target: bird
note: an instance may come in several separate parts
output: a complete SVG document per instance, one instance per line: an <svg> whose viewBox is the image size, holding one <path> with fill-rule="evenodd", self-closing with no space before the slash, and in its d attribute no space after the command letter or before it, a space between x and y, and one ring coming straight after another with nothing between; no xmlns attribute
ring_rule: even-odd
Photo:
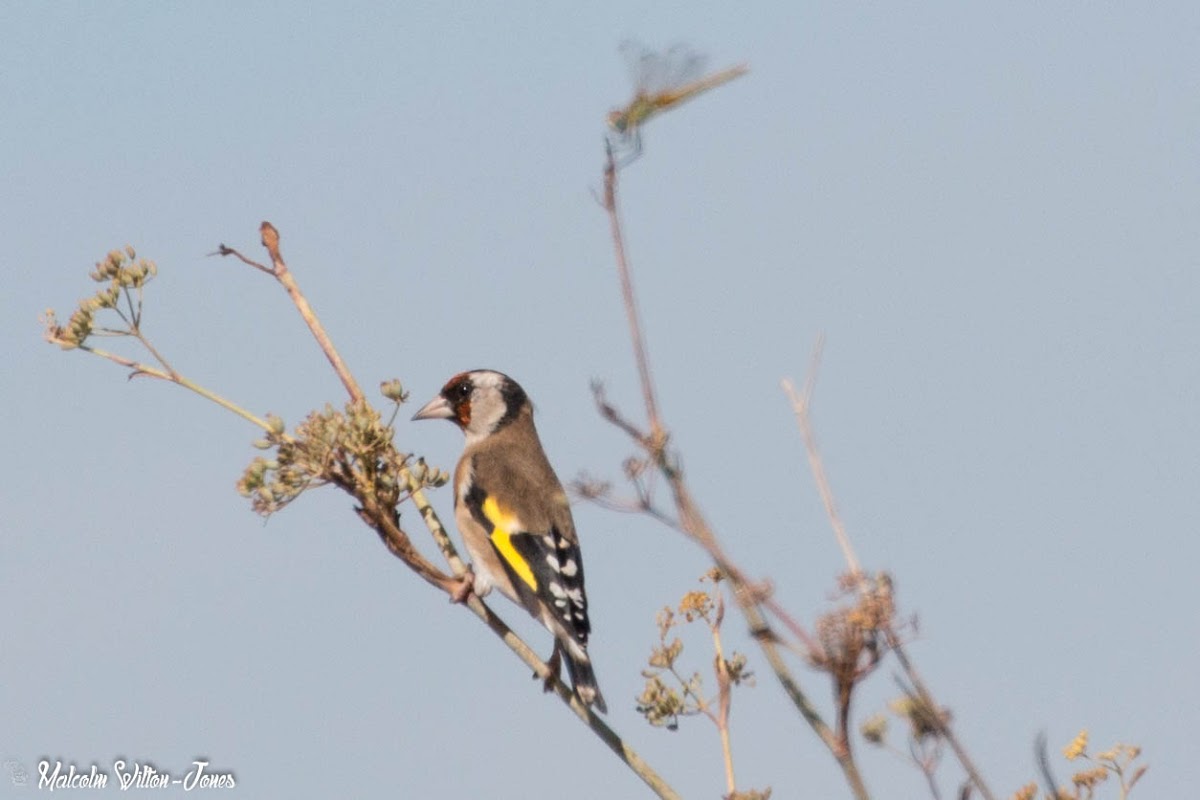
<svg viewBox="0 0 1200 800"><path fill-rule="evenodd" d="M534 617L555 636L554 650L548 663L555 678L564 657L575 695L586 705L607 714L587 649L591 628L585 591L582 555L567 496L544 451L534 423L533 406L525 390L512 378L495 370L481 369L458 373L413 416L413 420L448 419L465 433L465 447L454 471L455 522L473 562L469 583L455 599L462 600L472 591L482 598L495 588Z"/></svg>

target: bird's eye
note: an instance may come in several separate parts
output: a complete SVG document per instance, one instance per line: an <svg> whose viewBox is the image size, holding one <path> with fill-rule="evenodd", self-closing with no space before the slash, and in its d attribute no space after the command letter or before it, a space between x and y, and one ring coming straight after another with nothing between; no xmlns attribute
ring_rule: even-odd
<svg viewBox="0 0 1200 800"><path fill-rule="evenodd" d="M460 399L466 399L470 397L473 388L471 383L468 381L463 381L455 388L455 392Z"/></svg>

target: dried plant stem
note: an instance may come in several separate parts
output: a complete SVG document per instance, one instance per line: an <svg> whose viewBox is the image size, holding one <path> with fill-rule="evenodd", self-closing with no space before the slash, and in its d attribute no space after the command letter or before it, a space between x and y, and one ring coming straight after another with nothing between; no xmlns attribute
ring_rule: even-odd
<svg viewBox="0 0 1200 800"><path fill-rule="evenodd" d="M460 584L460 579L445 574L416 549L407 533L400 527L398 515L394 510L386 509L372 496L368 495L357 487L339 483L340 488L352 495L359 503L357 511L364 524L376 531L389 551L430 584L450 594L454 593Z"/></svg>
<svg viewBox="0 0 1200 800"><path fill-rule="evenodd" d="M436 543L450 567L456 579L460 579L466 574L467 569L435 511L417 482L407 467L403 467L399 470L401 479L407 483L409 495Z"/></svg>
<svg viewBox="0 0 1200 800"><path fill-rule="evenodd" d="M661 437L661 424L645 345L641 329L640 318L630 272L628 266L616 199L617 183L617 167L614 159L611 142L606 142L605 191L604 205L609 214L611 231L624 305L626 311L647 417L650 423L652 436Z"/></svg>
<svg viewBox="0 0 1200 800"><path fill-rule="evenodd" d="M575 695L550 669L527 644L522 641L484 602L472 594L467 602L467 607L478 617L543 681L549 680L551 689L609 748L620 759L657 795L665 800L679 800L680 795L602 720L580 701Z"/></svg>
<svg viewBox="0 0 1200 800"><path fill-rule="evenodd" d="M810 404L824 343L823 335L818 337L812 353L809 369L802 394L798 394L790 380L785 379L782 383L785 392L790 400L799 425L811 469L828 517L851 573L856 577L861 575L861 568L837 509L835 501L816 442L809 412Z"/></svg>
<svg viewBox="0 0 1200 800"><path fill-rule="evenodd" d="M733 767L729 729L727 724L720 724L719 729L724 759L724 765L726 774L727 794L731 794L736 791L736 785Z"/></svg>
<svg viewBox="0 0 1200 800"><path fill-rule="evenodd" d="M365 396L352 375L333 346L331 341L313 310L300 290L282 257L279 247L279 233L270 222L264 221L260 226L262 242L271 257L274 268L272 273L284 287L344 386L353 402L363 402Z"/></svg>
<svg viewBox="0 0 1200 800"><path fill-rule="evenodd" d="M924 759L918 759L914 753L911 757L925 777L933 800L942 800L941 796L941 792L936 780L935 772L936 768L936 762L930 762Z"/></svg>
<svg viewBox="0 0 1200 800"><path fill-rule="evenodd" d="M889 647L895 655L918 698L930 709L940 708L909 658L903 644L890 625L884 632ZM940 732L950 746L963 769L985 800L995 800L995 796L985 782L965 748L947 721L943 719L940 724Z"/></svg>
<svg viewBox="0 0 1200 800"><path fill-rule="evenodd" d="M824 342L823 337L818 337L812 355L803 393L798 394L790 380L783 380L783 386L796 416L811 468L828 517L852 575L858 578L861 591L868 591L865 580L847 533L838 513L834 497L815 438L811 421L811 402ZM930 709L940 708L915 669L893 627L889 624L883 631L888 646L895 655L918 697ZM947 721L942 721L940 733L946 739L963 769L985 800L995 800L994 796Z"/></svg>
<svg viewBox="0 0 1200 800"><path fill-rule="evenodd" d="M169 377L173 380L179 377L175 370L157 350L153 345L142 333L140 329L140 318L132 328L134 336L161 365Z"/></svg>
<svg viewBox="0 0 1200 800"><path fill-rule="evenodd" d="M70 343L71 347L106 359L132 370L130 377L148 377L163 380L185 388L197 394L266 431L270 430L268 423L264 420L212 391L194 382L173 370L168 371L147 365L104 350L80 343ZM49 337L47 341L62 346L69 344L60 339ZM139 340L146 344L146 340L139 335Z"/></svg>
<svg viewBox="0 0 1200 800"><path fill-rule="evenodd" d="M604 194L602 204L609 217L612 239L622 286L622 292L650 430L648 434L621 416L617 410L606 402L599 387L595 391L597 404L602 416L625 432L639 444L666 479L676 507L678 520L686 535L705 549L731 585L734 598L769 665L796 708L836 759L856 799L866 800L869 796L861 775L846 743L829 726L805 694L784 661L778 645L779 637L773 632L760 607L766 595L761 587L754 586L725 554L712 530L693 499L685 481L666 450L667 437L659 414L625 250L617 202L617 166L609 146L604 171Z"/></svg>
<svg viewBox="0 0 1200 800"><path fill-rule="evenodd" d="M731 681L727 662L724 657L723 648L720 633L720 626L724 617L724 603L721 595L717 589L716 599L715 622L711 625L718 689L718 712L715 719L721 740L728 795L732 795L736 790L736 786L731 747L729 723L731 704Z"/></svg>

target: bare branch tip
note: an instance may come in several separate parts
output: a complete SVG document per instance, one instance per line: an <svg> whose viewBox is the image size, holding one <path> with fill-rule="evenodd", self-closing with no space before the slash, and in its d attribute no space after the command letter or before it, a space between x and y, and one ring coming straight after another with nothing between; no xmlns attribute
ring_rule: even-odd
<svg viewBox="0 0 1200 800"><path fill-rule="evenodd" d="M275 261L281 260L279 248L279 232L270 222L264 220L260 226L261 241Z"/></svg>

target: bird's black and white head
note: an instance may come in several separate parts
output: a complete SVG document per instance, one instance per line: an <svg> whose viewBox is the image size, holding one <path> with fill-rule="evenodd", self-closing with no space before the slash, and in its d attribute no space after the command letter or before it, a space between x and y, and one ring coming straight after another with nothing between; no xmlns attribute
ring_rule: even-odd
<svg viewBox="0 0 1200 800"><path fill-rule="evenodd" d="M464 431L468 445L478 441L516 420L522 412L533 410L528 397L518 383L502 373L491 370L476 370L456 375L448 381L439 393L413 416L413 420L434 419L448 419L454 422Z"/></svg>

